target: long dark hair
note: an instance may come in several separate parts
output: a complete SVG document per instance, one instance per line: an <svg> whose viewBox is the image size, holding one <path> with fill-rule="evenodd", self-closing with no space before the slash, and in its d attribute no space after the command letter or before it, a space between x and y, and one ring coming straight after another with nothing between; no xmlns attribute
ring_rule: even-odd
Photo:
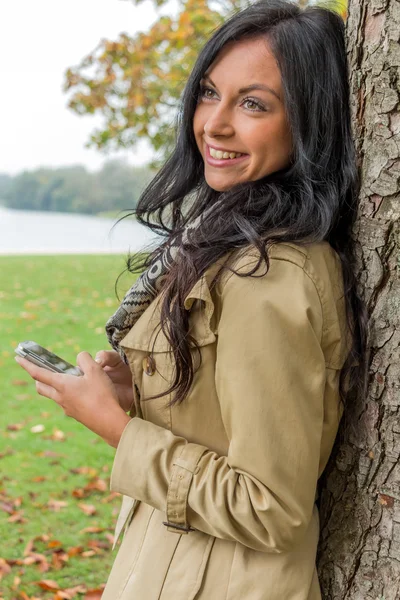
<svg viewBox="0 0 400 600"><path fill-rule="evenodd" d="M201 52L185 87L178 119L176 145L170 157L142 194L134 214L139 222L166 238L158 248L145 257L138 255L128 258L128 270L138 272L147 268L171 240L178 240L185 225L201 214L218 199L224 199L185 245L181 245L183 259L173 266L164 282L161 310L161 327L171 346L175 361L175 379L168 391L150 398L156 398L177 390L169 405L182 402L192 386L194 369L191 340L200 354L198 345L189 333L189 313L184 307L184 299L207 268L236 249L255 247L260 253L258 264L248 273L237 273L229 265L225 267L239 276L252 276L263 261L269 268L268 248L271 243L288 241L300 244L327 240L339 255L342 264L348 325L354 341L341 373L340 392L342 402L350 389L364 389L366 354L366 316L364 306L358 294L355 273L355 251L352 230L356 218L360 183L351 128L344 22L338 14L326 8L314 7L300 8L297 4L283 0L262 0L235 14L214 33ZM280 68L286 110L293 137L293 157L288 167L256 181L243 183L221 193L210 188L205 181L203 160L198 150L193 133L193 118L198 100L201 78L225 45L230 42L261 37L268 42ZM225 269L221 269L213 282L213 287Z"/></svg>

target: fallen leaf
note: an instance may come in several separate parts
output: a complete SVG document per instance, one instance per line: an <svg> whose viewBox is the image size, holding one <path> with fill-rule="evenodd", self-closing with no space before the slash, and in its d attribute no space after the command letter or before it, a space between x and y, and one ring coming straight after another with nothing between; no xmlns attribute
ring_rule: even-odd
<svg viewBox="0 0 400 600"><path fill-rule="evenodd" d="M69 555L61 549L58 549L52 553L52 564L54 568L58 570L62 568L69 559Z"/></svg>
<svg viewBox="0 0 400 600"><path fill-rule="evenodd" d="M78 504L78 505L84 513L90 516L95 514L97 511L96 507L93 505L81 503Z"/></svg>
<svg viewBox="0 0 400 600"><path fill-rule="evenodd" d="M105 480L98 478L96 478L96 479L90 482L85 486L85 490L95 490L103 492L109 489L108 484Z"/></svg>
<svg viewBox="0 0 400 600"><path fill-rule="evenodd" d="M47 451L40 452L38 455L42 457L65 457L65 455L58 453L55 452L50 450L45 450Z"/></svg>
<svg viewBox="0 0 400 600"><path fill-rule="evenodd" d="M2 558L0 558L0 582L4 575L8 575L11 571L11 566Z"/></svg>
<svg viewBox="0 0 400 600"><path fill-rule="evenodd" d="M63 590L59 590L54 596L54 600L68 600L73 598L78 594L84 594L86 591L86 586L80 585L79 585L72 588L67 588Z"/></svg>
<svg viewBox="0 0 400 600"><path fill-rule="evenodd" d="M27 565L35 564L39 564L39 571L41 572L45 572L49 570L49 564L47 559L45 555L35 552L33 552L23 559L22 564Z"/></svg>
<svg viewBox="0 0 400 600"><path fill-rule="evenodd" d="M43 424L39 424L32 427L31 427L30 431L33 433L40 433L44 431L45 430L45 426Z"/></svg>
<svg viewBox="0 0 400 600"><path fill-rule="evenodd" d="M14 512L14 507L11 503L7 502L0 502L0 509L10 514L13 514Z"/></svg>
<svg viewBox="0 0 400 600"><path fill-rule="evenodd" d="M72 494L74 497L81 498L88 496L94 492L103 492L109 489L109 485L107 481L96 477L91 481L83 488L77 488L73 490Z"/></svg>
<svg viewBox="0 0 400 600"><path fill-rule="evenodd" d="M120 496L120 493L116 492L112 492L104 498L101 499L101 502L104 503L109 503L113 501L118 497Z"/></svg>
<svg viewBox="0 0 400 600"><path fill-rule="evenodd" d="M12 516L8 518L8 522L13 523L24 523L28 521L23 517L23 510L20 511L16 511Z"/></svg>
<svg viewBox="0 0 400 600"><path fill-rule="evenodd" d="M65 591L60 590L58 591L57 591L53 598L53 600L72 600L73 596L67 592Z"/></svg>
<svg viewBox="0 0 400 600"><path fill-rule="evenodd" d="M57 501L59 500L50 499L47 503L47 505L50 510L54 510L55 512L59 512L61 509L66 507L67 505L68 507L68 503L64 501Z"/></svg>
<svg viewBox="0 0 400 600"><path fill-rule="evenodd" d="M84 600L101 600L102 595L105 586L103 585L102 587L94 589L88 590L85 595Z"/></svg>
<svg viewBox="0 0 400 600"><path fill-rule="evenodd" d="M15 386L24 386L28 385L29 382L25 380L15 379L10 383Z"/></svg>
<svg viewBox="0 0 400 600"><path fill-rule="evenodd" d="M107 549L109 548L109 544L105 541L103 540L93 539L88 541L88 545L89 547L95 549L93 550L100 549Z"/></svg>
<svg viewBox="0 0 400 600"><path fill-rule="evenodd" d="M23 556L27 556L33 551L34 547L34 539L30 539L32 540L29 540L25 547L23 554Z"/></svg>
<svg viewBox="0 0 400 600"><path fill-rule="evenodd" d="M65 591L73 595L85 593L87 589L86 586L81 584L82 585L78 585L71 588L66 588Z"/></svg>
<svg viewBox="0 0 400 600"><path fill-rule="evenodd" d="M12 431L18 431L22 429L24 425L21 423L16 423L14 424L10 424L7 426L7 430Z"/></svg>
<svg viewBox="0 0 400 600"><path fill-rule="evenodd" d="M79 554L81 554L83 550L83 546L74 546L76 547L71 547L67 552L70 557Z"/></svg>
<svg viewBox="0 0 400 600"><path fill-rule="evenodd" d="M104 528L96 527L88 527L81 530L80 533L99 533L104 531Z"/></svg>
<svg viewBox="0 0 400 600"><path fill-rule="evenodd" d="M56 429L55 429L50 437L52 439L56 441L64 441L65 439L65 433L60 430Z"/></svg>
<svg viewBox="0 0 400 600"><path fill-rule="evenodd" d="M74 468L70 469L70 472L76 474L87 474L93 477L97 475L98 471L92 467L84 466L82 467Z"/></svg>
<svg viewBox="0 0 400 600"><path fill-rule="evenodd" d="M51 580L42 580L38 582L35 583L38 585L43 589L45 590L52 591L57 591L60 589L58 585L55 581Z"/></svg>

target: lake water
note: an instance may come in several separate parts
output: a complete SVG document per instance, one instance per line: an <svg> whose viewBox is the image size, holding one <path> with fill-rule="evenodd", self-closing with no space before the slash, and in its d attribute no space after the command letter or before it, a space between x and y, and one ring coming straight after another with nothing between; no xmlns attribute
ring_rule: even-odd
<svg viewBox="0 0 400 600"><path fill-rule="evenodd" d="M124 253L133 252L143 249L148 250L160 244L161 238L132 219L127 218L112 229L117 219L109 219L91 216L67 213L43 212L12 210L0 207L0 254L4 255L13 254L66 254L73 253L86 254L95 253Z"/></svg>

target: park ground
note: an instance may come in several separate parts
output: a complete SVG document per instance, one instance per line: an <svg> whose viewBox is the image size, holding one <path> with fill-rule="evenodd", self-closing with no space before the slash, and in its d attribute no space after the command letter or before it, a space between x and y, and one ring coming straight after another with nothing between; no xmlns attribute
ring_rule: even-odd
<svg viewBox="0 0 400 600"><path fill-rule="evenodd" d="M72 598L97 600L100 596L116 552L112 552L113 531L121 500L120 496L109 489L109 479L115 450L74 420L67 417L55 403L37 394L33 382L14 360L14 349L20 341L33 340L75 364L77 354L84 349L94 355L98 350L109 348L104 329L105 322L119 305L114 288L116 279L125 267L124 256L95 255L91 256L0 256L0 373L2 409L0 413L0 600L24 600L43 599L68 600ZM126 272L118 283L119 297L133 283L135 276Z"/></svg>

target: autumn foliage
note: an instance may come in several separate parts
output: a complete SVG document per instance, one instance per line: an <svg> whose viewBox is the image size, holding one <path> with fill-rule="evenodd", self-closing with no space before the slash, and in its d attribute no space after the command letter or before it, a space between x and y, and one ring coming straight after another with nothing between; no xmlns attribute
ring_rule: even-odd
<svg viewBox="0 0 400 600"><path fill-rule="evenodd" d="M248 4L242 0L180 0L178 14L174 16L161 16L148 32L141 32L134 35L122 33L116 41L102 40L94 51L83 59L78 66L67 70L64 90L73 92L69 102L70 108L80 115L99 113L104 117L104 127L92 134L89 144L100 149L132 148L140 138L147 138L155 150L161 150L164 157L171 147L174 139L173 124L182 90L200 49L211 34L229 15ZM335 9L345 20L347 16L347 0L326 0L320 4ZM158 6L165 4L165 0L152 1ZM309 2L303 0L298 3L304 7Z"/></svg>
<svg viewBox="0 0 400 600"><path fill-rule="evenodd" d="M171 140L171 127L176 107L186 79L201 47L208 36L222 21L221 13L210 9L208 0L185 0L177 17L162 16L147 33L139 33L133 36L123 32L116 41L102 40L97 48L76 67L67 70L65 90L75 90L68 105L80 115L101 112L105 119L105 127L100 131L93 132L91 143L99 148L109 147L113 148L134 146L138 138L145 137L149 139L153 147L158 150Z"/></svg>

